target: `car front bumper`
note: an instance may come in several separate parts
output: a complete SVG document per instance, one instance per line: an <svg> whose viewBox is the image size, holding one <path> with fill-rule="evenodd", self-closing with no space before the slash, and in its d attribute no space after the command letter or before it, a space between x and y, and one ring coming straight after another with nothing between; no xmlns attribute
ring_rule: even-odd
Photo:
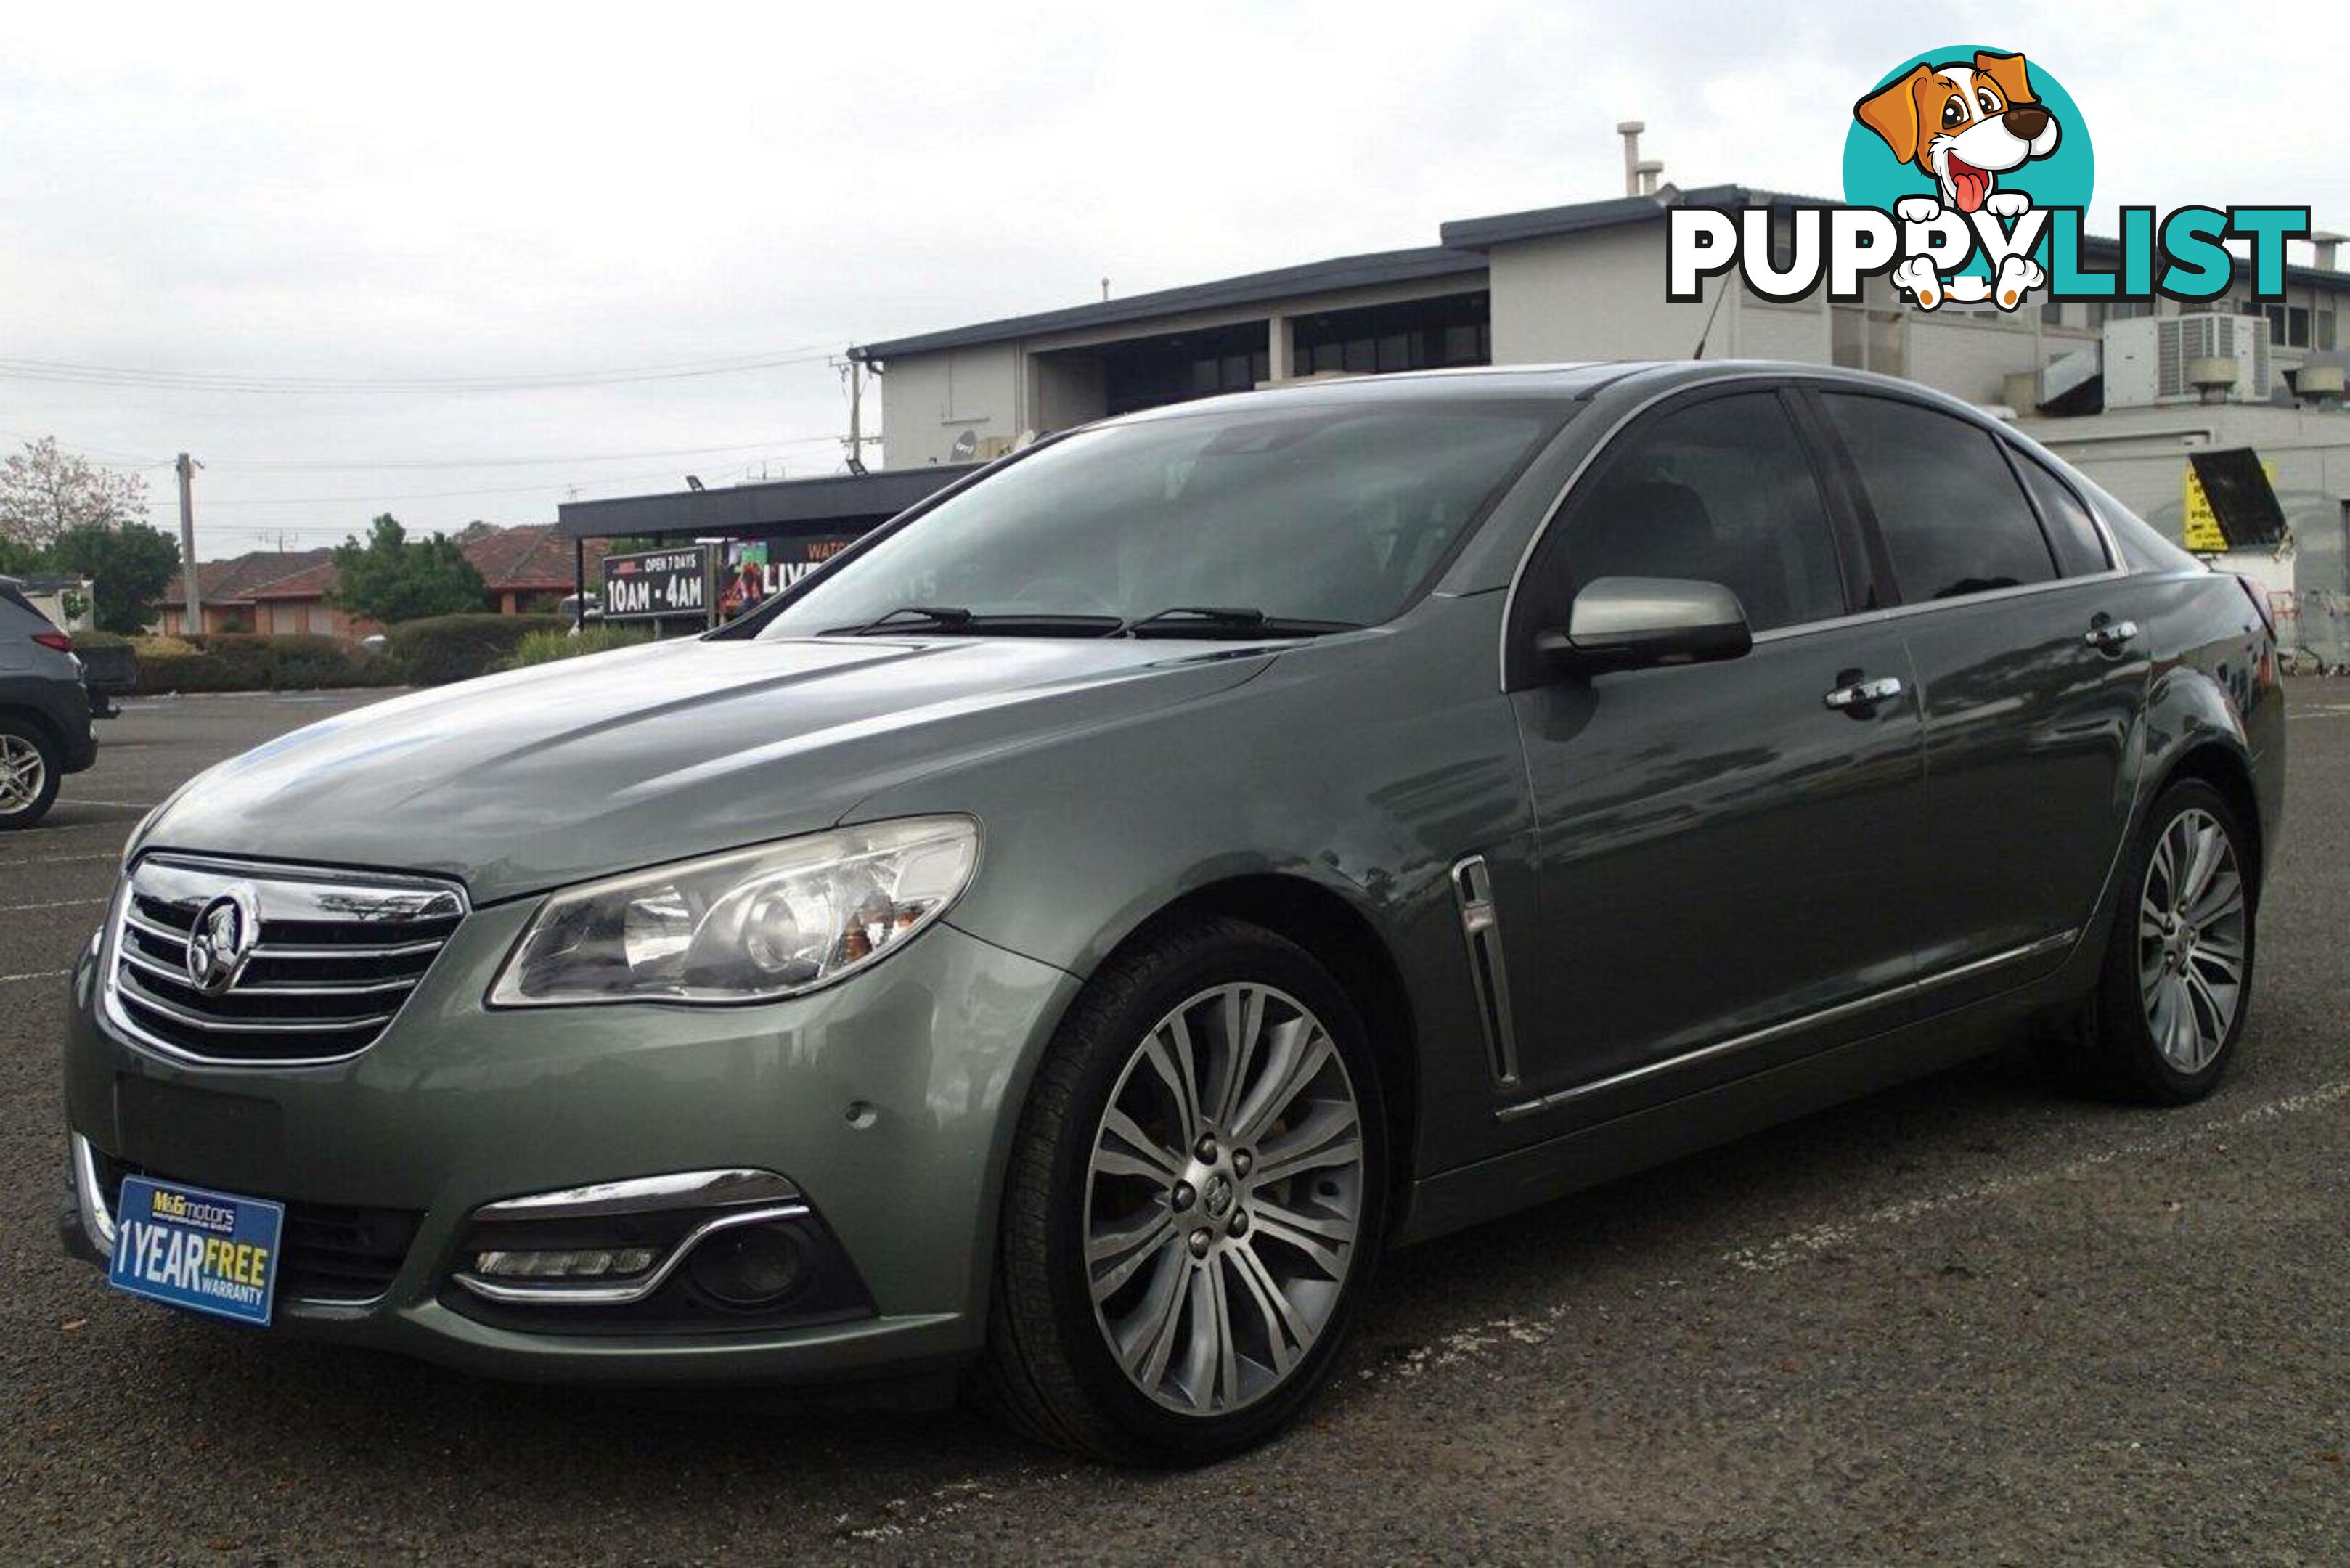
<svg viewBox="0 0 2350 1568"><path fill-rule="evenodd" d="M102 1017L99 993L109 951L95 940L74 971L65 1061L68 1127L96 1156L202 1187L297 1204L410 1211L421 1217L387 1289L363 1303L279 1296L274 1331L380 1347L494 1375L545 1380L813 1382L925 1372L966 1359L980 1348L1004 1151L1027 1075L1077 981L941 923L864 975L799 999L737 1009L639 1004L491 1012L481 1002L535 901L474 911L380 1042L352 1060L315 1067L205 1066L165 1059L122 1039ZM799 1326L651 1334L562 1324L545 1332L487 1323L452 1305L462 1234L476 1210L503 1199L719 1167L781 1172L805 1195L870 1295L870 1315ZM61 1225L69 1251L97 1258L87 1162L69 1158Z"/></svg>

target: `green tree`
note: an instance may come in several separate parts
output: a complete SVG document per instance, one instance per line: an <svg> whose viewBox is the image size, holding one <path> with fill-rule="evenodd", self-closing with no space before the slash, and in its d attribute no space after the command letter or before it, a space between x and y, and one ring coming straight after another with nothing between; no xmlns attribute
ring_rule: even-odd
<svg viewBox="0 0 2350 1568"><path fill-rule="evenodd" d="M89 577L95 585L97 625L104 630L128 636L144 629L180 565L179 544L168 534L143 523L129 522L116 527L84 523L67 529L45 554L44 569Z"/></svg>
<svg viewBox="0 0 2350 1568"><path fill-rule="evenodd" d="M333 602L352 613L388 625L426 617L484 610L487 587L457 542L442 534L413 541L390 514L376 516L365 545L353 536L333 550L339 580Z"/></svg>
<svg viewBox="0 0 2350 1568"><path fill-rule="evenodd" d="M53 436L26 443L23 452L0 462L0 537L42 551L51 547L67 531L82 526L117 527L146 519L146 483L140 474L106 469L61 448Z"/></svg>

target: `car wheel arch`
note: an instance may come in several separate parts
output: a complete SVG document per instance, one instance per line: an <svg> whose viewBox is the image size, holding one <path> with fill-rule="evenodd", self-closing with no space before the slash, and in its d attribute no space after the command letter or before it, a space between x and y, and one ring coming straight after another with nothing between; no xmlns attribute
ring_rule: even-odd
<svg viewBox="0 0 2350 1568"><path fill-rule="evenodd" d="M2262 818L2249 739L2227 692L2216 680L2190 664L2182 664L2158 675L2148 692L2144 715L2147 749L2131 835L2143 831L2145 815L2170 784L2182 777L2200 778L2219 790L2237 812L2251 838L2255 897L2265 871L2269 826Z"/></svg>
<svg viewBox="0 0 2350 1568"><path fill-rule="evenodd" d="M16 721L28 726L54 751L62 756L66 750L66 740L52 719L36 709L13 704L0 704L0 721Z"/></svg>
<svg viewBox="0 0 2350 1568"><path fill-rule="evenodd" d="M2161 770L2147 794L2148 808L2173 784L2184 779L2194 779L2211 785L2228 803L2251 840L2249 880L2252 901L2257 904L2265 873L2266 836L2250 764L2238 749L2214 740L2205 739L2189 743Z"/></svg>
<svg viewBox="0 0 2350 1568"><path fill-rule="evenodd" d="M1393 950L1370 916L1342 894L1309 877L1274 871L1236 874L1185 890L1144 915L1106 947L1089 971L1177 924L1207 918L1229 918L1259 927L1294 942L1327 968L1354 1003L1370 1034L1370 1049L1379 1072L1388 1150L1388 1232L1399 1233L1412 1188L1420 1089L1419 1058L1411 994Z"/></svg>

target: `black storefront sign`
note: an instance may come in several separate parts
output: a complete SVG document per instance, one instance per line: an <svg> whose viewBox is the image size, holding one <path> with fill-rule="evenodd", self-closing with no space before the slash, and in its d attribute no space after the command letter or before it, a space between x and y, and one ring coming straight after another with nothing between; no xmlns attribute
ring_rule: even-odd
<svg viewBox="0 0 2350 1568"><path fill-rule="evenodd" d="M855 541L855 535L835 535L823 536L733 540L727 543L719 574L719 619L730 620L800 579Z"/></svg>
<svg viewBox="0 0 2350 1568"><path fill-rule="evenodd" d="M712 550L707 546L697 545L650 552L608 556L603 562L602 615L605 620L638 620L676 618L706 620L709 616Z"/></svg>

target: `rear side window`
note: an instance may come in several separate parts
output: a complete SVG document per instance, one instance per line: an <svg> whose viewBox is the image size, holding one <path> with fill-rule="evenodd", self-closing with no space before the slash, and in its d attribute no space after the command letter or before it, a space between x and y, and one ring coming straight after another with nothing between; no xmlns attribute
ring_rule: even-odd
<svg viewBox="0 0 2350 1568"><path fill-rule="evenodd" d="M2051 553L2022 488L1988 432L1968 422L1905 400L1827 391L1821 396L1834 427L1850 452L1880 528L1905 602L1922 602L2050 581L2056 574Z"/></svg>
<svg viewBox="0 0 2350 1568"><path fill-rule="evenodd" d="M1576 586L1610 575L1679 577L1719 582L1736 592L1753 630L1834 618L1846 613L1834 536L1819 488L1801 442L1776 394L1765 391L1710 399L1659 417L1631 431L1592 485L1580 490L1565 530L1567 563Z"/></svg>
<svg viewBox="0 0 2350 1568"><path fill-rule="evenodd" d="M2087 510L2072 490L2046 467L2026 454L2016 453L2016 466L2039 509L2063 574L2067 576L2093 575L2108 570L2110 566L2103 542Z"/></svg>

